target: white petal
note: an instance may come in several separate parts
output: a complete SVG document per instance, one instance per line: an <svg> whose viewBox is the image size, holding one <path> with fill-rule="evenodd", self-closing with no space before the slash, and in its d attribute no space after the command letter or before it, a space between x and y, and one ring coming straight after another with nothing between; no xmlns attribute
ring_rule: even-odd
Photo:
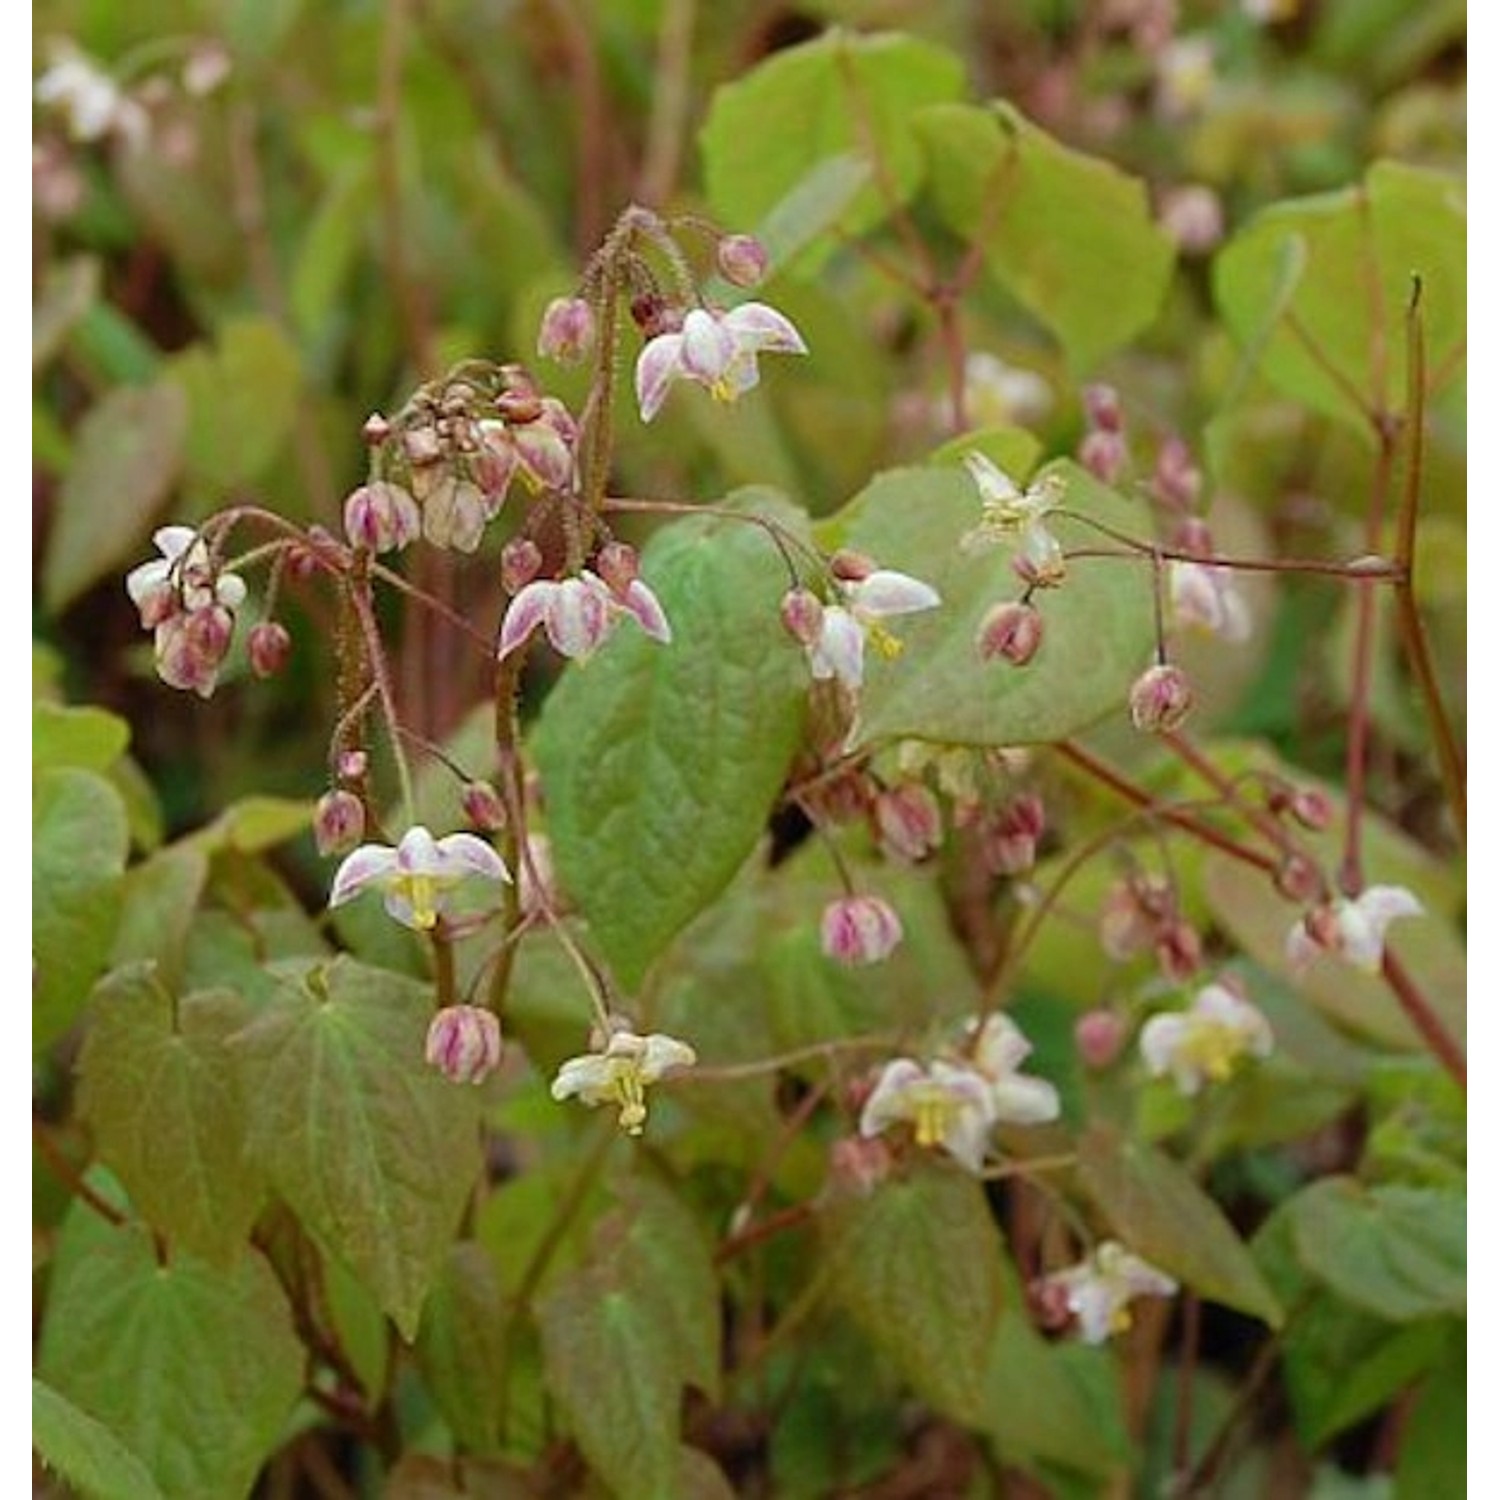
<svg viewBox="0 0 1500 1500"><path fill-rule="evenodd" d="M992 1092L990 1080L968 1067L958 1066L939 1060L933 1062L927 1072L930 1079L958 1101L967 1110L976 1110L988 1125L992 1118Z"/></svg>
<svg viewBox="0 0 1500 1500"><path fill-rule="evenodd" d="M722 377L736 357L737 339L724 323L703 309L694 309L686 315L682 327L679 357L682 373L709 386Z"/></svg>
<svg viewBox="0 0 1500 1500"><path fill-rule="evenodd" d="M1014 1075L992 1085L991 1100L994 1118L1001 1123L1026 1125L1046 1123L1057 1119L1060 1114L1060 1099L1053 1085L1043 1079Z"/></svg>
<svg viewBox="0 0 1500 1500"><path fill-rule="evenodd" d="M1384 947L1383 924L1377 925L1356 902L1344 902L1336 918L1339 936L1341 956L1351 965L1365 972L1374 973L1380 970Z"/></svg>
<svg viewBox="0 0 1500 1500"><path fill-rule="evenodd" d="M164 559L169 563L174 562L197 539L197 531L192 527L181 525L171 525L157 529L153 534L153 541Z"/></svg>
<svg viewBox="0 0 1500 1500"><path fill-rule="evenodd" d="M397 871L397 851L390 846L379 844L367 844L357 848L342 861L334 877L328 903L331 908L340 905L354 897L373 882L378 882Z"/></svg>
<svg viewBox="0 0 1500 1500"><path fill-rule="evenodd" d="M1019 500L1021 493L1014 481L985 455L976 451L970 451L963 456L963 463L977 487L984 502L1001 505L1009 505Z"/></svg>
<svg viewBox="0 0 1500 1500"><path fill-rule="evenodd" d="M550 1087L551 1098L560 1101L574 1095L587 1096L607 1088L610 1078L610 1071L607 1060L599 1054L589 1054L564 1061Z"/></svg>
<svg viewBox="0 0 1500 1500"><path fill-rule="evenodd" d="M1000 1012L987 1017L974 1040L972 1050L976 1065L993 1080L997 1080L1015 1071L1033 1049L1031 1044L1010 1017Z"/></svg>
<svg viewBox="0 0 1500 1500"><path fill-rule="evenodd" d="M522 644L544 620L558 586L554 581L538 580L524 586L512 600L503 618L497 655L499 659L503 659Z"/></svg>
<svg viewBox="0 0 1500 1500"><path fill-rule="evenodd" d="M640 1067L642 1082L653 1083L672 1070L690 1067L696 1063L697 1057L693 1048L680 1040L664 1034L652 1034L645 1039L645 1048Z"/></svg>
<svg viewBox="0 0 1500 1500"><path fill-rule="evenodd" d="M613 623L613 600L606 586L593 574L586 571L577 577L563 580L553 594L545 619L549 640L562 655L575 659L585 659L595 651L609 633Z"/></svg>
<svg viewBox="0 0 1500 1500"><path fill-rule="evenodd" d="M127 574L125 584L129 598L138 606L159 587L169 581L171 568L170 561L159 558L138 565Z"/></svg>
<svg viewBox="0 0 1500 1500"><path fill-rule="evenodd" d="M740 345L749 349L804 354L808 352L806 343L791 321L778 311L762 303L750 302L735 308L723 317L722 322Z"/></svg>
<svg viewBox="0 0 1500 1500"><path fill-rule="evenodd" d="M1290 967L1295 971L1301 971L1309 965L1325 950L1313 938L1307 930L1304 919L1299 919L1293 926L1288 933L1285 945L1285 956Z"/></svg>
<svg viewBox="0 0 1500 1500"><path fill-rule="evenodd" d="M437 849L441 860L451 873L472 875L509 882L511 877L501 857L487 841L471 833L457 832L438 840Z"/></svg>
<svg viewBox="0 0 1500 1500"><path fill-rule="evenodd" d="M855 612L873 619L901 615L933 608L941 603L941 597L931 586L920 580L893 570L877 570L847 588L847 595Z"/></svg>
<svg viewBox="0 0 1500 1500"><path fill-rule="evenodd" d="M1400 886L1377 885L1367 888L1354 903L1369 922L1381 933L1391 921L1401 917L1413 917L1425 915L1425 908L1412 892Z"/></svg>
<svg viewBox="0 0 1500 1500"><path fill-rule="evenodd" d="M1114 1316L1122 1301L1107 1283L1095 1275L1082 1276L1069 1287L1068 1306L1077 1318L1080 1336L1085 1343L1098 1344L1106 1343L1111 1335Z"/></svg>
<svg viewBox="0 0 1500 1500"><path fill-rule="evenodd" d="M897 1058L885 1066L875 1087L867 1099L861 1114L859 1129L861 1136L870 1137L877 1135L891 1124L908 1118L905 1096L911 1085L925 1079L924 1069L911 1058Z"/></svg>
<svg viewBox="0 0 1500 1500"><path fill-rule="evenodd" d="M648 636L663 643L670 643L672 639L671 627L656 595L642 580L636 578L630 584L621 603L622 607L634 616Z"/></svg>
<svg viewBox="0 0 1500 1500"><path fill-rule="evenodd" d="M812 674L818 681L835 677L851 689L859 689L863 679L864 633L855 617L841 606L829 606L824 610L819 639L809 651Z"/></svg>
<svg viewBox="0 0 1500 1500"><path fill-rule="evenodd" d="M942 1146L968 1170L976 1174L982 1172L987 1149L990 1124L984 1113L976 1109L964 1109L957 1114L943 1137Z"/></svg>
<svg viewBox="0 0 1500 1500"><path fill-rule="evenodd" d="M638 359L635 375L637 397L643 423L651 421L660 408L671 384L682 372L680 353L682 340L681 334L661 334L646 343Z"/></svg>
<svg viewBox="0 0 1500 1500"><path fill-rule="evenodd" d="M414 875L436 877L447 873L439 846L427 828L421 825L413 825L402 837L396 849L396 863L401 872Z"/></svg>
<svg viewBox="0 0 1500 1500"><path fill-rule="evenodd" d="M1161 1077L1173 1067L1175 1056L1185 1037L1189 1022L1181 1014L1160 1014L1148 1020L1142 1030L1139 1042L1141 1053L1152 1076Z"/></svg>

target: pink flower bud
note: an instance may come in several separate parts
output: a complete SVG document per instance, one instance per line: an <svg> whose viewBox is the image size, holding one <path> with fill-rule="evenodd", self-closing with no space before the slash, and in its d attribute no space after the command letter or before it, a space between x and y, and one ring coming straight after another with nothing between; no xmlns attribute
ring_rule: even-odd
<svg viewBox="0 0 1500 1500"><path fill-rule="evenodd" d="M495 400L495 408L502 421L511 426L521 426L535 422L542 416L542 399L533 389L502 392Z"/></svg>
<svg viewBox="0 0 1500 1500"><path fill-rule="evenodd" d="M362 426L361 435L364 442L372 448L381 446L389 436L391 429L390 422L377 410L369 415Z"/></svg>
<svg viewBox="0 0 1500 1500"><path fill-rule="evenodd" d="M829 567L834 577L846 582L861 582L877 570L876 561L866 555L850 549L838 549L829 560Z"/></svg>
<svg viewBox="0 0 1500 1500"><path fill-rule="evenodd" d="M1023 874L1035 865L1037 843L1045 830L1045 810L1040 798L1033 793L1024 793L1014 799L987 820L982 830L980 852L986 867L993 874L1012 876Z"/></svg>
<svg viewBox="0 0 1500 1500"><path fill-rule="evenodd" d="M941 812L937 799L927 787L918 782L909 782L878 794L872 808L880 840L885 852L896 859L916 863L940 847L943 837Z"/></svg>
<svg viewBox="0 0 1500 1500"><path fill-rule="evenodd" d="M1278 890L1289 899L1302 906L1322 899L1325 894L1323 877L1315 863L1304 856L1291 853L1283 862L1276 872L1275 883Z"/></svg>
<svg viewBox="0 0 1500 1500"><path fill-rule="evenodd" d="M891 1149L880 1136L865 1138L857 1135L840 1138L832 1144L829 1154L829 1170L831 1179L836 1185L866 1196L890 1176L893 1165Z"/></svg>
<svg viewBox="0 0 1500 1500"><path fill-rule="evenodd" d="M461 804L465 815L473 826L485 832L499 831L506 826L507 816L503 802L496 788L488 780L475 780L465 784L461 796Z"/></svg>
<svg viewBox="0 0 1500 1500"><path fill-rule="evenodd" d="M364 749L349 749L340 752L336 761L336 774L341 781L350 782L360 781L367 775L369 768L369 755Z"/></svg>
<svg viewBox="0 0 1500 1500"><path fill-rule="evenodd" d="M164 578L140 593L137 602L142 629L152 630L163 624L180 610L180 600L177 588L170 578Z"/></svg>
<svg viewBox="0 0 1500 1500"><path fill-rule="evenodd" d="M218 671L228 651L233 635L234 617L226 607L216 604L187 613L177 613L158 627L154 640L157 674L167 685L209 697L216 684Z"/></svg>
<svg viewBox="0 0 1500 1500"><path fill-rule="evenodd" d="M1158 453L1155 471L1151 486L1153 494L1165 506L1176 511L1189 511L1196 505L1201 487L1202 477L1194 462L1190 451L1182 439L1174 435L1164 440Z"/></svg>
<svg viewBox="0 0 1500 1500"><path fill-rule="evenodd" d="M1105 485L1115 485L1124 473L1129 457L1126 441L1119 432L1110 430L1092 430L1085 435L1078 450L1079 463Z"/></svg>
<svg viewBox="0 0 1500 1500"><path fill-rule="evenodd" d="M268 621L256 625L249 634L247 641L248 658L252 670L257 677L264 679L274 676L282 670L290 653L291 637L286 628L278 622Z"/></svg>
<svg viewBox="0 0 1500 1500"><path fill-rule="evenodd" d="M1332 802L1326 793L1316 789L1306 789L1293 794L1289 808L1294 818L1307 829L1317 832L1327 829L1332 822L1334 810Z"/></svg>
<svg viewBox="0 0 1500 1500"><path fill-rule="evenodd" d="M639 558L635 548L627 544L619 542L611 542L600 548L595 561L595 571L615 595L623 598L639 575Z"/></svg>
<svg viewBox="0 0 1500 1500"><path fill-rule="evenodd" d="M566 364L576 363L586 357L592 349L595 341L595 324L593 311L589 303L580 297L554 298L548 305L542 317L538 340L538 355Z"/></svg>
<svg viewBox="0 0 1500 1500"><path fill-rule="evenodd" d="M1099 1008L1088 1011L1077 1020L1074 1029L1075 1046L1080 1058L1087 1067L1101 1071L1111 1066L1121 1053L1126 1039L1126 1023L1113 1011Z"/></svg>
<svg viewBox="0 0 1500 1500"><path fill-rule="evenodd" d="M1194 976L1202 965L1202 944L1196 930L1184 920L1179 919L1163 924L1156 937L1155 952L1159 968L1165 978L1183 984Z"/></svg>
<svg viewBox="0 0 1500 1500"><path fill-rule="evenodd" d="M799 587L789 590L783 597L780 604L780 618L785 629L798 641L805 646L812 646L819 640L823 623L824 607L821 601L809 590Z"/></svg>
<svg viewBox="0 0 1500 1500"><path fill-rule="evenodd" d="M1202 255L1213 249L1222 239L1224 231L1224 215L1222 203L1213 189L1201 184L1190 184L1171 189L1163 195L1159 211L1159 224L1176 242L1181 250L1187 255Z"/></svg>
<svg viewBox="0 0 1500 1500"><path fill-rule="evenodd" d="M1087 421L1092 428L1103 432L1118 433L1123 432L1123 415L1118 391L1112 386L1100 382L1085 387L1082 393L1083 404Z"/></svg>
<svg viewBox="0 0 1500 1500"><path fill-rule="evenodd" d="M425 1060L452 1082L479 1084L495 1069L500 1060L502 1045L499 1021L494 1012L482 1007L459 1005L438 1010L429 1027L425 1048Z"/></svg>
<svg viewBox="0 0 1500 1500"><path fill-rule="evenodd" d="M887 958L903 938L902 926L895 910L881 898L869 896L851 896L832 901L824 910L821 925L822 950L826 956L845 965L854 966L877 962Z"/></svg>
<svg viewBox="0 0 1500 1500"><path fill-rule="evenodd" d="M317 803L313 823L315 843L320 856L348 853L363 841L366 822L364 805L359 798L347 790L337 789L324 794Z"/></svg>
<svg viewBox="0 0 1500 1500"><path fill-rule="evenodd" d="M981 658L987 661L1002 658L1018 666L1025 665L1034 657L1041 643L1043 632L1043 618L1035 606L1017 601L1004 601L990 608L982 618L975 636L975 646Z"/></svg>
<svg viewBox="0 0 1500 1500"><path fill-rule="evenodd" d="M435 429L429 426L409 428L402 435L402 445L410 464L419 467L434 464L442 458L443 450L441 441Z"/></svg>
<svg viewBox="0 0 1500 1500"><path fill-rule="evenodd" d="M744 288L754 287L764 278L768 265L768 255L762 243L752 235L732 234L720 239L717 250L717 261L720 272L731 284Z"/></svg>
<svg viewBox="0 0 1500 1500"><path fill-rule="evenodd" d="M1203 519L1197 516L1184 516L1178 522L1173 535L1173 545L1176 550L1188 553L1197 558L1206 559L1212 555L1214 548L1211 530Z"/></svg>
<svg viewBox="0 0 1500 1500"><path fill-rule="evenodd" d="M502 548L500 562L502 588L508 593L514 595L536 578L542 565L543 555L537 543L527 537L519 536L511 539Z"/></svg>
<svg viewBox="0 0 1500 1500"><path fill-rule="evenodd" d="M1142 732L1166 732L1174 729L1183 722L1192 706L1193 696L1189 680L1180 669L1170 664L1157 664L1148 669L1134 682L1129 695L1130 714L1135 727Z"/></svg>
<svg viewBox="0 0 1500 1500"><path fill-rule="evenodd" d="M1069 1290L1063 1283L1049 1277L1038 1277L1027 1284L1027 1299L1036 1324L1044 1330L1057 1331L1066 1328L1072 1321L1074 1316L1069 1303Z"/></svg>
<svg viewBox="0 0 1500 1500"><path fill-rule="evenodd" d="M384 481L377 481L353 490L344 503L344 529L351 544L379 553L403 548L421 534L421 513L411 495L400 486Z"/></svg>

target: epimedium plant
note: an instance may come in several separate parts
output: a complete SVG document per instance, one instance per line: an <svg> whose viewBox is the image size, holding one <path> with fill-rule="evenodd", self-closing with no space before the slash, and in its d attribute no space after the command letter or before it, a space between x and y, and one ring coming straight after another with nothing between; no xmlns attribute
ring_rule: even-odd
<svg viewBox="0 0 1500 1500"><path fill-rule="evenodd" d="M702 133L708 210L627 206L539 316L525 363L469 354L362 423L367 473L321 521L248 498L163 526L123 582L162 685L210 702L275 691L322 638L333 664L315 801L241 798L207 826L165 843L119 716L42 697L34 712L35 1145L64 1198L47 1239L33 1421L40 1459L89 1496L245 1496L285 1456L322 1491L422 1495L830 1493L929 1453L942 1482L975 1493L1202 1493L1266 1460L1254 1423L1275 1380L1305 1475L1330 1440L1397 1409L1396 1494L1431 1493L1433 1453L1451 1475L1465 1308L1461 888L1450 866L1373 807L1370 754L1396 641L1448 817L1435 842L1462 842L1464 767L1418 577L1430 443L1463 362L1462 209L1450 177L1389 160L1339 192L1275 203L1228 241L1212 266L1226 396L1202 431L1164 431L1145 396L1091 375L1153 327L1172 288L1177 247L1134 178L1057 140L1008 102L968 103L961 59L926 39L836 31L777 53L715 94ZM931 439L834 508L754 473L769 393L816 365L843 258L874 279L933 349L944 380ZM1342 786L1321 780L1248 737L1197 738L1192 723L1220 658L1264 629L1251 586L1269 578L1347 595L1349 676ZM1220 543L1202 465L1226 486L1265 440L1244 415L1344 428L1366 477L1362 545L1316 554ZM1061 349L1082 420L1063 445L1020 418L1034 390L970 346L969 318L993 286ZM638 430L709 423L741 487L636 493L621 455ZM149 129L139 103L75 55L48 73L40 97L130 151ZM181 385L154 383L86 420L135 432L134 453L184 443ZM42 580L56 603L122 561L64 504ZM413 709L412 641L429 670L483 685L470 719L439 738ZM309 826L323 865L310 901L266 857ZM121 475L137 533L160 516L168 489L147 462Z"/></svg>

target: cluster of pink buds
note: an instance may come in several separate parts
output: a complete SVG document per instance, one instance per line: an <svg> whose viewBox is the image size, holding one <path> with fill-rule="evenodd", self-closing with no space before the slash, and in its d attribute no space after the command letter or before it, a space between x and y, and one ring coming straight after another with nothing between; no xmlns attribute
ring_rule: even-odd
<svg viewBox="0 0 1500 1500"><path fill-rule="evenodd" d="M1123 414L1118 393L1112 386L1096 384L1084 388L1083 403L1087 427L1077 452L1080 464L1104 484L1114 486L1125 472L1129 461L1129 454L1124 432Z"/></svg>
<svg viewBox="0 0 1500 1500"><path fill-rule="evenodd" d="M134 568L126 578L126 590L138 610L142 627L153 631L156 671L166 684L207 698L213 692L233 638L236 611L247 596L244 581L234 574L223 571L200 534L189 526L170 526L159 529L153 538L160 556Z"/></svg>
<svg viewBox="0 0 1500 1500"><path fill-rule="evenodd" d="M1173 886L1167 880L1138 870L1115 884L1106 897L1099 918L1099 938L1104 951L1111 958L1121 963L1147 951L1154 951L1161 973L1174 982L1186 982L1202 965L1202 943L1194 927L1181 915Z"/></svg>

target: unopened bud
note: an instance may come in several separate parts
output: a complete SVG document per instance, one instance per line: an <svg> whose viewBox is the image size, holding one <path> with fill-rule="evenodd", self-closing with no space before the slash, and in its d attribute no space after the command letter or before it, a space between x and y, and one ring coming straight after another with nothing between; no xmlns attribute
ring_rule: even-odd
<svg viewBox="0 0 1500 1500"><path fill-rule="evenodd" d="M593 348L595 337L594 315L589 302L577 297L554 298L545 309L541 322L538 340L538 355L566 364L576 363L586 357Z"/></svg>
<svg viewBox="0 0 1500 1500"><path fill-rule="evenodd" d="M367 775L369 768L369 755L364 749L347 749L338 754L335 766L336 774L342 782L358 782Z"/></svg>
<svg viewBox="0 0 1500 1500"><path fill-rule="evenodd" d="M1173 535L1173 545L1175 549L1189 554L1197 558L1206 559L1212 555L1214 548L1212 533L1206 522L1199 516L1184 516L1178 522Z"/></svg>
<svg viewBox="0 0 1500 1500"><path fill-rule="evenodd" d="M798 587L790 590L783 596L780 606L780 618L787 631L804 646L810 646L816 643L820 636L823 619L824 605L810 590Z"/></svg>
<svg viewBox="0 0 1500 1500"><path fill-rule="evenodd" d="M1313 861L1302 855L1290 854L1282 863L1276 872L1275 883L1278 890L1290 900L1301 906L1321 899L1325 893L1322 874Z"/></svg>
<svg viewBox="0 0 1500 1500"><path fill-rule="evenodd" d="M873 807L875 822L883 849L891 856L912 863L919 862L941 846L943 835L941 810L936 798L927 787L917 782L910 782L879 793Z"/></svg>
<svg viewBox="0 0 1500 1500"><path fill-rule="evenodd" d="M1086 433L1078 449L1079 463L1105 485L1115 485L1124 473L1128 460L1128 448L1124 437L1118 431L1097 429Z"/></svg>
<svg viewBox="0 0 1500 1500"><path fill-rule="evenodd" d="M528 537L518 536L508 540L501 551L500 566L502 586L508 594L514 595L536 578L542 565L543 555L537 543Z"/></svg>
<svg viewBox="0 0 1500 1500"><path fill-rule="evenodd" d="M1041 643L1043 632L1043 617L1034 606L1018 601L1005 601L995 605L982 617L975 636L975 646L981 658L987 661L1002 658L1018 666L1025 665L1034 657Z"/></svg>
<svg viewBox="0 0 1500 1500"><path fill-rule="evenodd" d="M1290 802L1290 811L1296 820L1311 831L1319 832L1328 828L1332 821L1334 810L1332 801L1326 793L1317 789L1307 789L1294 793Z"/></svg>
<svg viewBox="0 0 1500 1500"><path fill-rule="evenodd" d="M682 312L667 302L661 295L654 293L644 293L634 298L630 305L631 317L647 340L663 334L677 331L682 321Z"/></svg>
<svg viewBox="0 0 1500 1500"><path fill-rule="evenodd" d="M829 1159L830 1177L835 1184L863 1195L868 1194L889 1177L893 1164L892 1153L883 1138L850 1136L836 1140L830 1148Z"/></svg>
<svg viewBox="0 0 1500 1500"><path fill-rule="evenodd" d="M1184 920L1178 919L1164 925L1158 932L1155 943L1155 952L1160 972L1169 980L1180 983L1187 982L1202 966L1202 943L1195 929Z"/></svg>
<svg viewBox="0 0 1500 1500"><path fill-rule="evenodd" d="M344 505L344 524L347 537L352 544L379 553L403 548L420 535L422 527L421 512L412 496L401 486L385 481L378 481L358 488L349 495Z"/></svg>
<svg viewBox="0 0 1500 1500"><path fill-rule="evenodd" d="M1118 391L1113 386L1102 383L1094 383L1085 387L1081 395L1087 422L1094 429L1105 432L1118 433L1123 432L1123 414Z"/></svg>
<svg viewBox="0 0 1500 1500"><path fill-rule="evenodd" d="M746 288L754 287L764 278L768 265L768 255L762 243L752 235L732 234L720 239L717 250L718 268L726 280L739 287Z"/></svg>
<svg viewBox="0 0 1500 1500"><path fill-rule="evenodd" d="M821 923L821 942L824 955L850 967L883 961L901 942L903 934L901 922L895 910L881 898L869 896L852 896L835 900L825 908Z"/></svg>
<svg viewBox="0 0 1500 1500"><path fill-rule="evenodd" d="M267 621L258 624L250 631L247 641L248 658L252 670L257 677L267 679L279 673L285 664L291 650L291 635L280 622Z"/></svg>
<svg viewBox="0 0 1500 1500"><path fill-rule="evenodd" d="M609 542L600 549L595 560L595 571L615 595L623 597L639 576L639 557L635 548L623 542Z"/></svg>
<svg viewBox="0 0 1500 1500"><path fill-rule="evenodd" d="M1087 1067L1101 1071L1111 1066L1120 1055L1126 1038L1127 1028L1122 1018L1112 1011L1096 1007L1078 1018L1074 1028L1075 1047L1080 1058Z"/></svg>
<svg viewBox="0 0 1500 1500"><path fill-rule="evenodd" d="M409 462L419 467L437 463L443 456L442 443L436 430L429 426L408 428L402 435L402 444Z"/></svg>
<svg viewBox="0 0 1500 1500"><path fill-rule="evenodd" d="M1129 695L1130 714L1135 727L1142 732L1168 732L1179 726L1186 718L1192 706L1193 696L1189 680L1180 669L1170 664L1158 664L1147 669L1132 686Z"/></svg>
<svg viewBox="0 0 1500 1500"><path fill-rule="evenodd" d="M313 822L315 844L320 855L326 856L349 852L362 841L366 822L364 805L358 797L347 790L337 789L324 794L316 805Z"/></svg>
<svg viewBox="0 0 1500 1500"><path fill-rule="evenodd" d="M496 396L495 409L500 418L509 425L521 426L537 421L543 412L541 397L532 391L508 391Z"/></svg>
<svg viewBox="0 0 1500 1500"><path fill-rule="evenodd" d="M430 1024L425 1045L425 1060L453 1083L480 1084L500 1062L502 1043L499 1021L494 1012L480 1006L456 1005L439 1010Z"/></svg>
<svg viewBox="0 0 1500 1500"><path fill-rule="evenodd" d="M496 788L488 780L475 780L465 784L461 794L461 804L466 817L473 826L484 832L496 832L506 827L507 817L503 802Z"/></svg>
<svg viewBox="0 0 1500 1500"><path fill-rule="evenodd" d="M366 419L361 430L361 435L364 442L372 448L381 446L389 436L391 429L388 419L377 411L371 413Z"/></svg>
<svg viewBox="0 0 1500 1500"><path fill-rule="evenodd" d="M1036 1325L1044 1330L1053 1331L1064 1329L1072 1322L1074 1315L1069 1303L1069 1291L1061 1281L1047 1277L1038 1277L1027 1284L1027 1300Z"/></svg>
<svg viewBox="0 0 1500 1500"><path fill-rule="evenodd" d="M850 549L839 549L829 558L829 568L834 577L845 582L861 582L877 570L876 561L866 555Z"/></svg>
<svg viewBox="0 0 1500 1500"><path fill-rule="evenodd" d="M1173 435L1164 440L1159 450L1151 488L1157 499L1168 508L1180 511L1189 511L1196 505L1201 487L1202 477L1192 458L1191 452L1181 438Z"/></svg>
<svg viewBox="0 0 1500 1500"><path fill-rule="evenodd" d="M1213 249L1222 239L1224 231L1224 213L1221 201L1213 189L1201 184L1189 184L1171 190L1163 196L1159 212L1159 223L1186 255L1202 255Z"/></svg>

